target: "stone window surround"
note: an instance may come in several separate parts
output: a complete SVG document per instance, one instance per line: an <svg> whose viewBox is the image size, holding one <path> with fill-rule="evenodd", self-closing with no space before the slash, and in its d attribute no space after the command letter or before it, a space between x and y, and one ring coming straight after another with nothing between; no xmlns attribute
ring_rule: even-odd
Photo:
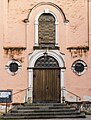
<svg viewBox="0 0 91 120"><path fill-rule="evenodd" d="M77 75L79 76L83 75L86 71L87 69L87 65L84 61L79 59L79 60L74 61L71 68L72 68L73 72ZM81 72L77 72L74 67L76 67L74 66L78 63L79 63L83 64L84 68L85 69Z"/></svg>
<svg viewBox="0 0 91 120"><path fill-rule="evenodd" d="M38 14L37 15L35 19L35 46L39 46L38 41L38 20L40 16L44 13L49 13L53 15L55 19L55 46L58 46L58 19L56 15L51 11L48 9L44 9L43 11Z"/></svg>
<svg viewBox="0 0 91 120"><path fill-rule="evenodd" d="M20 62L19 62L16 60L11 60L6 64L5 68L7 72L13 76L17 74L20 70L22 66L21 66ZM9 68L9 67L11 63L15 63L18 64L18 70L15 72L11 72Z"/></svg>

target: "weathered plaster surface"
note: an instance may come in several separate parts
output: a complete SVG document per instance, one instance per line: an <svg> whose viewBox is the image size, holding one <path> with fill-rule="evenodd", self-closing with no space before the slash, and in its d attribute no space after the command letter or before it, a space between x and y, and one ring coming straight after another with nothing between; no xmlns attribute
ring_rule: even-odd
<svg viewBox="0 0 91 120"><path fill-rule="evenodd" d="M68 33L69 35L67 41L68 39L68 43L67 46L71 47L72 46L87 46L88 44L87 23L87 1L81 0L67 0L63 1L55 0L48 0L46 1L51 2L57 4L64 12L66 16L69 21L68 28ZM12 0L8 3L7 8L7 14L8 14L7 18L8 24L8 36L9 40L5 43L11 44L10 45L14 44L15 46L15 41L18 45L23 46L25 45L25 26L23 22L21 21L24 20L26 18L30 10L31 9L37 4L40 2L45 2L45 1L41 0L35 1L37 0L32 1L30 0L24 1L26 0L17 1L19 0ZM19 41L19 39L22 39L22 45ZM81 41L80 43L78 42ZM22 36L21 34L22 32ZM11 35L12 33L12 37Z"/></svg>
<svg viewBox="0 0 91 120"><path fill-rule="evenodd" d="M86 0L46 0L46 2L51 2L58 5L63 11L66 17L69 21L69 23L63 23L62 17L58 11L54 8L50 6L45 5L45 6L40 6L32 10L31 16L29 24L24 23L23 20L26 19L30 11L34 6L40 2L45 2L45 0L0 0L0 54L1 52L0 59L0 89L13 89L14 92L27 88L28 84L28 73L27 68L29 63L28 62L28 54L32 53L33 52L34 40L34 25L35 17L39 11L42 11L45 7L49 8L58 15L59 23L59 28L58 28L60 32L59 36L59 40L60 52L65 54L65 63L66 67L65 76L65 86L71 91L79 95L83 100L85 96L91 96L91 74L91 54L90 56L91 48L91 0L89 0L89 6ZM5 71L5 66L9 60L11 60L13 58L20 61L22 65L22 69L21 70L16 76L12 76ZM88 68L85 74L81 76L79 76L75 75L71 69L71 66L73 62L78 59L83 59L87 64ZM69 47L89 47L89 51L87 50L86 52L79 50L81 51L74 50L70 51L66 49ZM14 102L18 101L19 102L23 102L25 93L24 92L20 95L19 93L18 95L14 97ZM11 51L4 49L2 48L9 48L13 47L18 48L12 51ZM21 51L17 51L21 48L25 48ZM27 30L28 34L26 32Z"/></svg>

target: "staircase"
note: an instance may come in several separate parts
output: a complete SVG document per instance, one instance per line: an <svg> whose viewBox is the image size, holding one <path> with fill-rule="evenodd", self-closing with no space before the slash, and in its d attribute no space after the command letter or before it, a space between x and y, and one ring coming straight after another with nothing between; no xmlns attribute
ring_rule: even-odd
<svg viewBox="0 0 91 120"><path fill-rule="evenodd" d="M78 110L77 110L73 107L69 106L65 104L57 103L32 103L34 104L29 104L19 105L15 107L9 112L8 113L3 115L3 118L9 120L7 119L12 120L10 119L15 120L15 119L19 120L23 120L36 119L43 119L58 118L84 118L86 117L84 113L83 113Z"/></svg>

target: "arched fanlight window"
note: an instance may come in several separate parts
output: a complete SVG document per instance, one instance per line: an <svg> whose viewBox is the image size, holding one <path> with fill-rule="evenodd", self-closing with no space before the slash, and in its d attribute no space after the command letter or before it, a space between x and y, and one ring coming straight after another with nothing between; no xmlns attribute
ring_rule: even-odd
<svg viewBox="0 0 91 120"><path fill-rule="evenodd" d="M87 65L84 61L80 60L75 61L72 65L72 68L73 72L80 76L81 75L85 73L87 69Z"/></svg>
<svg viewBox="0 0 91 120"><path fill-rule="evenodd" d="M37 68L58 68L59 66L58 61L57 63L56 59L51 56L47 55L45 55L37 59L37 61L35 63L34 67Z"/></svg>

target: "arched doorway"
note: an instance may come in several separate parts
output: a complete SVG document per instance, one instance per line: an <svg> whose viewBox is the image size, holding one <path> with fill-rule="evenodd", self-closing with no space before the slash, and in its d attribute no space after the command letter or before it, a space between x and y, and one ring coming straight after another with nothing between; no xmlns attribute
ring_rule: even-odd
<svg viewBox="0 0 91 120"><path fill-rule="evenodd" d="M54 57L44 55L44 56L41 57L37 59L37 61L35 63L33 71L33 102L49 102L47 103L52 102L60 102L60 70L59 65L55 58L52 58Z"/></svg>
<svg viewBox="0 0 91 120"><path fill-rule="evenodd" d="M61 98L58 97L61 97L61 93L60 89L64 87L64 77L65 67L64 58L64 54L60 53L59 50L48 50L47 53L47 59L48 57L47 61L45 58L46 58L45 50L36 50L31 54L29 54L29 60L28 75L29 73L28 82L28 86L29 88L26 95L26 100L28 100L32 103L35 102L58 102L60 101L61 103ZM41 83L36 79L41 77L43 77L43 73L44 75L44 81L48 76L53 77L53 79L54 81L50 80L51 83L49 85L53 83L55 84L54 80L55 82L56 80L57 84L59 84L58 88L57 89L58 95L56 100L51 99L48 101L45 98L45 101L39 100L38 101L34 98L37 90L38 89L41 87L37 88L35 87L40 85L38 84L43 84ZM46 88L46 92L48 88L50 88L49 86L47 88L47 82L45 86ZM55 90L56 88L55 86L55 89L51 88L51 91L52 89ZM54 74L54 78L53 76ZM42 81L41 79L40 81ZM41 94L43 94L42 92ZM41 76L38 76L39 75ZM49 79L48 80L49 82ZM38 82L35 82L36 81Z"/></svg>

